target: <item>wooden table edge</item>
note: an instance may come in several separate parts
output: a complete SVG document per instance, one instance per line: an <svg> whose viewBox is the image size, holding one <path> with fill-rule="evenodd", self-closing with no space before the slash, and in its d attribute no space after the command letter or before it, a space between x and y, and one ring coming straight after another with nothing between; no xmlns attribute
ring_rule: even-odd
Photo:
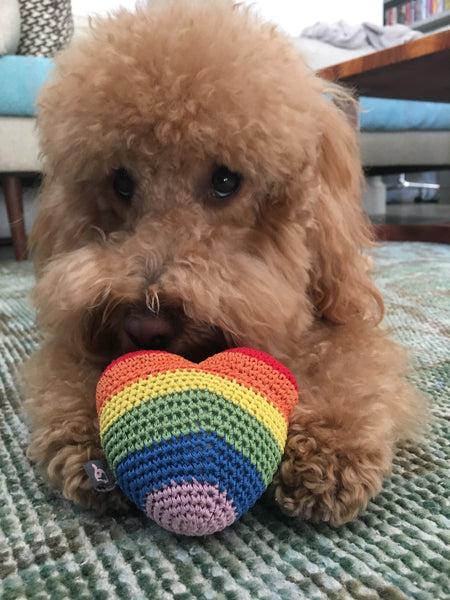
<svg viewBox="0 0 450 600"><path fill-rule="evenodd" d="M447 51L450 47L450 30L445 30L433 34L424 36L395 46L364 55L320 69L317 73L322 78L334 81L341 80L366 72L379 69L394 64L407 61L418 58L441 51Z"/></svg>

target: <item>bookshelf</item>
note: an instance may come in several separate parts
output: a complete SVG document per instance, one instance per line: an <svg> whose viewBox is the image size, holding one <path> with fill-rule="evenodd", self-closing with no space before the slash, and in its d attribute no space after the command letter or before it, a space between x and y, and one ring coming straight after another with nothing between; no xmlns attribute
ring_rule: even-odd
<svg viewBox="0 0 450 600"><path fill-rule="evenodd" d="M423 32L427 32L449 27L450 25L450 0L414 0L410 1L404 0L384 0L384 24L387 25L401 23Z"/></svg>

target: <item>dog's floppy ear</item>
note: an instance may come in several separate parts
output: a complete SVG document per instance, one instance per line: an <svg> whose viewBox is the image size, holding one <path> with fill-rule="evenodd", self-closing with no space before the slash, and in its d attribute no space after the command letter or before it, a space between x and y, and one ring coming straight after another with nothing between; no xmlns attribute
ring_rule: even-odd
<svg viewBox="0 0 450 600"><path fill-rule="evenodd" d="M77 209L76 201L68 202L71 197L70 193L64 189L64 185L53 176L46 174L40 193L39 208L29 237L28 244L33 257L33 261L37 272L50 260L56 256L82 245L82 240L86 238L91 228L91 223L87 214L81 214Z"/></svg>
<svg viewBox="0 0 450 600"><path fill-rule="evenodd" d="M308 241L312 254L310 281L310 295L317 314L335 323L345 323L355 319L368 318L378 320L382 318L383 306L381 296L369 278L369 261L362 251L372 245L370 225L360 203L362 176L357 139L357 128L346 113L338 106L351 106L352 99L337 86L327 85L328 96L322 100L318 122L321 128L321 137L318 164L318 174L319 190L312 207L313 218Z"/></svg>
<svg viewBox="0 0 450 600"><path fill-rule="evenodd" d="M38 267L42 266L56 253L55 246L58 246L58 232L57 223L59 219L63 219L64 216L60 214L61 210L61 204L54 200L49 181L44 179L43 187L40 193L41 197L40 202L40 206L33 225L28 241L29 248L32 253L35 266ZM46 200L41 200L43 195ZM64 221L60 220L61 224Z"/></svg>

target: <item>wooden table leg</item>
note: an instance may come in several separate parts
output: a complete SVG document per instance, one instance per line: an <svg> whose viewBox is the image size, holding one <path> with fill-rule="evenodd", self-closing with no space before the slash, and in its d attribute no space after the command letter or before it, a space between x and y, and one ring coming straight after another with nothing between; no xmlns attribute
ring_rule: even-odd
<svg viewBox="0 0 450 600"><path fill-rule="evenodd" d="M16 260L21 261L27 259L27 242L23 212L22 184L20 178L15 175L5 175L3 178L3 185L10 228Z"/></svg>

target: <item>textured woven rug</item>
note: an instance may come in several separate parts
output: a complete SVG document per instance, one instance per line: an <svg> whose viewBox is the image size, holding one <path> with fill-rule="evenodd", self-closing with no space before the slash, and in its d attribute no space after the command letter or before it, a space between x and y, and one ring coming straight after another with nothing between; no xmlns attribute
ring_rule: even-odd
<svg viewBox="0 0 450 600"><path fill-rule="evenodd" d="M450 598L449 416L450 412L450 246L426 244L392 243L374 251L378 282L387 301L387 321L399 341L410 347L417 364L414 378L419 387L430 394L434 418L429 439L418 446L407 445L399 450L391 479L385 483L384 490L353 523L334 529L324 524L316 526L284 517L260 502L233 527L209 537L192 539L170 534L136 513L116 520L79 509L50 491L25 456L28 432L21 410L20 394L15 378L16 366L36 347L38 340L27 298L32 281L31 265L0 261L0 389L1 409L0 560L1 598L69 599L234 600L322 599L395 600L406 599L437 600Z"/></svg>

